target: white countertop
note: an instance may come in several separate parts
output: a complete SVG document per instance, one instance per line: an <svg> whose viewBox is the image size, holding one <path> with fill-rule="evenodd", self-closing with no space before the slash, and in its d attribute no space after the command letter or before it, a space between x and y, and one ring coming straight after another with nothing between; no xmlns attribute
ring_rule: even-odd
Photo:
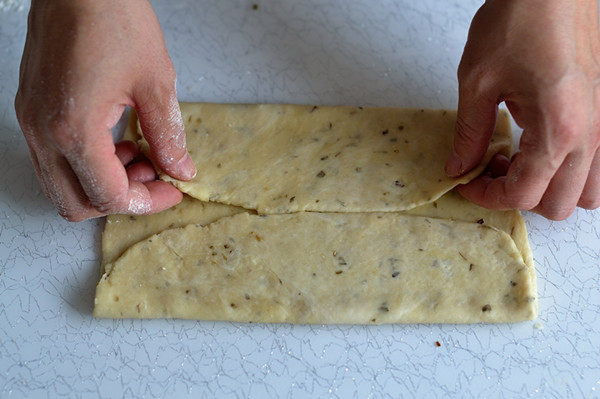
<svg viewBox="0 0 600 399"><path fill-rule="evenodd" d="M95 285L98 278L102 220L73 224L63 221L44 197L35 177L24 140L17 125L12 104L17 85L17 71L25 33L26 12L18 9L19 0L0 8L0 292L0 397L225 397L425 397L600 397L600 212L578 211L566 222L550 222L532 214L525 214L538 272L540 318L535 321L509 325L307 326L239 324L172 320L95 320L91 315ZM479 1L346 0L342 1L251 0L154 1L178 75L180 101L277 102L455 108L457 86L455 73L470 20Z"/></svg>

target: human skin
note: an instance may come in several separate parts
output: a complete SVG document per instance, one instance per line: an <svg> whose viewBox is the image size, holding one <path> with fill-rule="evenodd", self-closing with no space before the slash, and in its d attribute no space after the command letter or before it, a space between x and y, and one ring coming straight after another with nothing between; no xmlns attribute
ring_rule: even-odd
<svg viewBox="0 0 600 399"><path fill-rule="evenodd" d="M194 165L186 150L185 134L175 90L175 74L158 21L148 1L144 0L117 1L113 0L33 0L29 16L27 37L20 70L20 82L15 104L18 119L29 147L34 166L44 191L64 218L73 222L114 213L139 214L154 213L170 207L181 201L182 193L167 182L155 181L156 173L148 160L129 165L137 154L137 146L130 142L114 144L110 128L116 124L127 105L136 108L144 135L148 142L154 163L174 178L189 181L195 174Z"/></svg>
<svg viewBox="0 0 600 399"><path fill-rule="evenodd" d="M128 165L138 153L134 143L113 144L109 129L115 124L127 104L136 108L155 163L173 177L188 181L196 172L185 148L185 138L175 94L175 75L157 19L147 0L118 1L114 0L33 0L30 14L28 34L21 66L19 89L15 103L18 118L30 149L35 168L46 194L65 218L76 221L112 213L152 214L181 201L181 193L167 183L155 181L156 173L148 161ZM450 176L462 175L479 163L486 149L495 123L498 103L505 101L515 120L524 130L518 153L510 160L497 155L491 166L492 172L458 189L466 198L487 208L532 210L552 219L565 219L578 206L589 209L600 207L600 138L597 113L599 71L598 62L598 3L590 0L572 2L557 0L489 0L479 11L473 21L459 70L459 102L454 151L445 169Z"/></svg>
<svg viewBox="0 0 600 399"><path fill-rule="evenodd" d="M489 0L478 11L472 22L466 46L458 69L459 89L458 117L455 130L454 151L446 163L446 172L451 176L462 175L478 164L486 150L495 125L498 105L504 101L516 122L524 130L518 151L510 160L496 155L492 164L493 173L486 174L459 188L460 193L469 200L486 208L532 210L550 219L563 221L578 207L593 209L600 207L600 67L598 60L600 47L597 0L564 1L560 0Z"/></svg>

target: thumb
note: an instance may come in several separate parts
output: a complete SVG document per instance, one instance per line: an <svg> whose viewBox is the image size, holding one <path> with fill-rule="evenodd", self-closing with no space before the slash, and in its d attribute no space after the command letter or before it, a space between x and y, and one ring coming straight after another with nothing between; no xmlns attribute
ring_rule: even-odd
<svg viewBox="0 0 600 399"><path fill-rule="evenodd" d="M134 92L134 98L142 132L149 145L151 158L159 167L172 177L181 180L190 180L195 176L196 170L192 160L187 151L185 131L176 95L174 78L167 83L155 83L150 87L141 88Z"/></svg>
<svg viewBox="0 0 600 399"><path fill-rule="evenodd" d="M445 171L450 176L456 177L466 173L479 164L486 152L495 127L498 108L495 100L487 98L482 95L474 95L474 91L463 89L459 91L459 99L454 138L453 150L446 163Z"/></svg>

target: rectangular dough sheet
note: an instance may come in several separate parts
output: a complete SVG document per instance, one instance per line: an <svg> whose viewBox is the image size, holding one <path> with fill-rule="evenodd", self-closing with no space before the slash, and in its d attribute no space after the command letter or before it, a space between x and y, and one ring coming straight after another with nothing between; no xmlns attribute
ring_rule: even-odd
<svg viewBox="0 0 600 399"><path fill-rule="evenodd" d="M173 182L181 189L198 197L208 187L205 178L215 183L215 170L197 163L198 151L214 152L217 160L237 160L235 152L225 150L241 132L252 137L236 147L240 152L239 171L251 170L258 163L269 170L254 176L259 183L227 178L215 185L208 198L245 205L270 213L309 209L319 202L301 200L317 196L324 199L323 210L370 212L380 210L377 198L365 189L374 177L373 172L362 177L363 167L353 173L332 173L336 177L318 190L307 179L307 161L326 148L334 154L345 148L350 157L334 156L329 166L333 170L346 170L362 151L374 155L366 161L387 164L392 161L398 176L408 176L419 184L393 184L397 188L409 188L404 192L394 192L385 209L407 208L405 212L344 214L312 213L271 216L263 234L285 237L287 232L295 231L276 246L270 245L259 255L253 253L246 240L236 251L245 255L234 264L224 259L218 269L208 272L212 279L190 278L197 271L188 267L188 263L214 261L203 252L190 251L185 245L194 245L214 238L211 234L226 226L227 232L242 228L255 217L229 216L249 210L223 204L202 201L186 196L178 206L155 215L133 217L122 215L108 216L103 238L103 264L108 270L98 285L94 315L98 317L179 317L220 320L307 323L472 322L506 322L534 318L537 311L535 271L523 219L518 211L491 211L469 203L453 191L443 194L460 181L427 175L420 182L419 173L424 176L423 151L447 151L455 114L449 111L411 110L341 107L315 107L269 105L182 104L189 148L202 174L191 183ZM356 309L353 301L346 312L314 309L345 301L350 293L335 286L343 279L326 279L317 283L308 279L305 296L310 298L310 311L302 300L303 310L294 310L298 302L287 287L260 293L260 300L246 303L243 312L231 312L238 304L210 300L205 297L215 290L214 285L228 285L222 294L234 299L239 284L256 285L269 280L271 270L287 277L289 270L278 261L289 247L303 248L308 256L292 260L303 270L319 270L330 265L323 252L329 250L312 241L318 235L341 236L340 226L347 230L349 239L357 242L346 247L353 265L371 265L376 247L385 253L395 253L398 243L390 246L389 239L398 240L404 246L414 242L426 243L416 258L402 258L393 281L401 274L411 278L402 285L404 293L391 314L364 319L374 305L377 290L398 302L398 297L383 275L379 275L380 287L365 291L350 285L364 294L364 306ZM473 306L452 310L460 301L444 299L427 312L422 306L426 288L442 297L453 294L457 284L479 293L470 299L473 304L481 293L470 286L505 287L507 274L492 272L485 283L477 280L487 276L479 270L454 278L454 267L467 258L459 240L450 244L456 233L448 233L448 225L452 231L465 231L467 235L459 237L483 253L488 242L477 243L476 231L494 231L484 237L500 236L494 255L478 255L486 270L505 270L494 263L518 253L523 282L519 296L508 293L513 305L503 302L485 303L478 312ZM510 154L510 131L507 116L503 114L484 164L495 151ZM203 144L190 144L190 137L202 129L217 129L220 125L229 127L232 142L215 144L215 136ZM378 133L388 141L376 151L376 129L371 129L376 120L401 126L406 141L417 144L394 148L400 137L384 130ZM441 260L447 275L452 277L441 286L431 281L431 271L422 260L441 259L438 252L454 248L454 255ZM297 186L298 196L268 197L268 187L260 187L267 179L275 191L284 186ZM292 178L273 172L272 159L278 151L283 159L277 162L295 171ZM353 143L344 143L353 126L364 126L371 134L367 141L355 135ZM333 121L341 128L312 136L324 119ZM126 138L135 140L141 134L134 114ZM173 273L153 273L146 257L151 258ZM353 269L354 278L380 273L366 266ZM270 150L257 155L251 147L274 139L277 145L267 145ZM258 257L266 264L261 273L247 270ZM374 218L385 220L389 231L381 231L377 223L359 224ZM426 237L423 222L443 230ZM250 274L229 285L232 266L238 275ZM389 243L373 245L371 238L384 235ZM417 280L423 285L418 296L412 286ZM176 291L187 284L188 292L182 298ZM306 245L311 242L317 246L318 258ZM290 120L307 140L288 130L294 127ZM522 281L509 280L509 286L516 287ZM323 111L319 119L310 116L319 110ZM182 244L186 249L180 252L173 247ZM357 114L355 123L345 123ZM327 161L329 156L321 156L318 161ZM372 183L381 188L382 180ZM170 237L166 248L163 237ZM388 146L394 155L388 158ZM294 150L298 156L288 156ZM323 237L325 247L329 238Z"/></svg>
<svg viewBox="0 0 600 399"><path fill-rule="evenodd" d="M350 214L302 212L293 214L260 216L243 213L221 219L207 226L194 225L165 231L133 245L116 262L105 265L107 270L97 287L94 313L95 317L125 317L130 318L169 317L250 322L378 324L383 323L439 323L512 322L531 319L536 311L534 286L528 268L510 236L499 230L478 224L393 213L360 213Z"/></svg>

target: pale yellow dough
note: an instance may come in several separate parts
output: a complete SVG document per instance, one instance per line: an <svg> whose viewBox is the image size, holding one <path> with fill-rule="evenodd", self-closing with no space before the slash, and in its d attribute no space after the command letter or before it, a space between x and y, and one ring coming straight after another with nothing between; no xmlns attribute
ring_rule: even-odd
<svg viewBox="0 0 600 399"><path fill-rule="evenodd" d="M242 208L215 203L203 202L185 195L182 202L174 207L153 215L138 216L126 215L111 215L107 217L102 239L102 265L115 261L126 249L141 240L165 230L177 227L183 227L191 223L204 225L209 224L223 217L242 212L251 212Z"/></svg>
<svg viewBox="0 0 600 399"><path fill-rule="evenodd" d="M494 154L500 152L508 155L511 147L510 125L506 113L500 113L497 126L489 149L480 166L458 179L448 178L444 171L444 163L451 150L456 113L452 111L385 108L339 107L288 105L243 105L196 103L182 103L181 108L186 128L188 149L199 172L191 182L176 181L164 174L160 177L174 184L184 192L200 200L219 202L256 210L260 213L284 213L302 211L347 212L399 211L413 208L436 199L460 183L467 182L479 174Z"/></svg>
<svg viewBox="0 0 600 399"><path fill-rule="evenodd" d="M501 115L492 146L479 170L457 181L444 177L443 163L451 144L454 113L447 111L260 105L181 104L190 150L200 173L191 183L174 182L179 188L196 197L241 205L267 213L284 213L304 210L335 211L344 213L301 212L289 215L255 216L253 210L186 197L179 206L152 216L109 216L103 237L103 265L107 270L97 287L95 317L175 317L218 320L304 323L510 322L534 318L537 310L535 270L523 219L518 211L490 211L470 203L449 189L472 178L495 152L510 153L510 130L506 113ZM125 137L131 139L141 136L134 114ZM312 176L312 164L327 165ZM393 176L393 191L385 186ZM401 212L372 213L405 209ZM396 125L398 131L383 127Z"/></svg>
<svg viewBox="0 0 600 399"><path fill-rule="evenodd" d="M535 315L535 296L530 274L511 238L504 232L478 224L390 213L323 214L301 213L263 216L243 214L223 218L205 227L194 225L165 231L133 246L114 263L106 264L107 271L97 287L94 315L98 317L169 317L250 322L315 323L438 323L511 322L529 319Z"/></svg>

